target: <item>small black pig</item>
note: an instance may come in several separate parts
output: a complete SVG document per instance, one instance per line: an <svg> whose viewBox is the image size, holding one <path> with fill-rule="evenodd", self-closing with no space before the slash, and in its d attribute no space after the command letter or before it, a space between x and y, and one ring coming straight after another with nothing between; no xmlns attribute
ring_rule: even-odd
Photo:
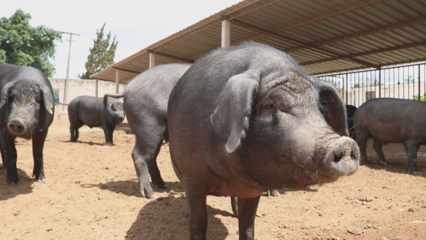
<svg viewBox="0 0 426 240"><path fill-rule="evenodd" d="M89 96L81 96L74 99L69 103L68 112L70 124L70 133L71 135L70 142L76 142L79 136L78 129L85 124L91 128L103 126L102 127L104 131L106 144L111 146L113 143L113 132L117 124L121 123L124 119L123 103L116 99L108 97L106 94L103 99Z"/></svg>

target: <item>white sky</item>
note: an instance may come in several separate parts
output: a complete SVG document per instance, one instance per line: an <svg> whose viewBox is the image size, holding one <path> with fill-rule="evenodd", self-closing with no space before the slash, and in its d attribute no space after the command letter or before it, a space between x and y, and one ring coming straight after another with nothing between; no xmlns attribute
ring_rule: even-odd
<svg viewBox="0 0 426 240"><path fill-rule="evenodd" d="M93 47L93 41L96 37L96 32L106 21L105 34L111 31L112 36L116 35L118 44L114 61L118 62L158 41L163 39L195 23L216 13L241 1L242 0L122 0L118 1L80 0L67 1L55 0L14 0L0 5L0 17L10 18L18 9L22 9L25 13L30 13L32 18L30 25L34 27L44 25L55 30L80 34L80 36L73 36L69 74L69 78L74 79L86 71L84 66L89 54L89 48ZM66 74L69 44L69 34L64 34L61 42L57 41L55 58L50 61L55 64L56 72L53 78L65 78Z"/></svg>

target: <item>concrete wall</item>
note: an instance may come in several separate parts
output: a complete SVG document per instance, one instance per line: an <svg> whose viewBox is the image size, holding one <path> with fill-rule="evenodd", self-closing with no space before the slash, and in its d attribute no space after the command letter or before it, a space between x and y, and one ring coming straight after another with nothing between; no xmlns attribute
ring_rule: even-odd
<svg viewBox="0 0 426 240"><path fill-rule="evenodd" d="M368 87L354 88L348 91L341 91L340 93L344 101L348 100L347 104L352 105L359 107L365 102L373 98L379 98L379 96L382 98L393 98L414 100L414 96L418 96L420 90L420 96L423 97L426 92L426 85L423 81L419 83L401 84L397 84L382 86L379 88L378 86L372 87Z"/></svg>
<svg viewBox="0 0 426 240"><path fill-rule="evenodd" d="M67 104L76 97L84 95L91 96L96 96L96 80L91 80L69 79L68 82L67 92L68 90L67 98L64 103L64 87L65 79L49 79L53 89L59 90L59 102ZM98 80L98 97L102 97L106 93L116 93L116 86L115 82ZM125 84L119 84L119 93L122 93L124 88ZM62 110L62 106L58 106L61 110ZM65 110L67 109L65 106Z"/></svg>

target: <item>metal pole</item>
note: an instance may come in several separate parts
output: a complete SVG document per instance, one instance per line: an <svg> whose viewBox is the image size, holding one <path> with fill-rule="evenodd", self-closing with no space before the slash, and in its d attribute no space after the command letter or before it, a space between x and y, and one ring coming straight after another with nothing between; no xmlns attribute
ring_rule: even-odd
<svg viewBox="0 0 426 240"><path fill-rule="evenodd" d="M67 98L68 85L69 73L70 55L71 51L72 35L74 35L81 36L78 34L66 32L61 32L63 33L70 34L69 45L69 52L68 56L67 69L66 78L64 84L64 89L63 110L62 108L63 112L65 110L65 106Z"/></svg>
<svg viewBox="0 0 426 240"><path fill-rule="evenodd" d="M419 101L421 101L421 94L420 96L421 91L420 78L420 64L416 66L418 66L418 91ZM414 73L414 69L413 67L413 71Z"/></svg>
<svg viewBox="0 0 426 240"><path fill-rule="evenodd" d="M346 82L346 102L345 100L347 106L348 104L348 87L349 89L348 82L348 75L346 72L346 78L345 76Z"/></svg>

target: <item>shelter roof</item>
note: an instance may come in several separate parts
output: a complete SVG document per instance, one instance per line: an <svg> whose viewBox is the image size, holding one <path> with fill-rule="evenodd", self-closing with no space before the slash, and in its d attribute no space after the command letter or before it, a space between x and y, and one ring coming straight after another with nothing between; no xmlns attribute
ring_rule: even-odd
<svg viewBox="0 0 426 240"><path fill-rule="evenodd" d="M188 27L160 41L155 43L98 73L91 76L92 78L115 81L116 69L120 70L120 83L126 83L138 74L149 68L149 53L156 53L155 65L180 62L193 62L221 45L221 22L228 19L231 23L231 45L237 45L247 41L254 41L266 44L286 52L302 65L304 69L312 75L318 75L338 72L372 68L379 68L385 66L426 60L426 0L296 0L244 0Z"/></svg>

